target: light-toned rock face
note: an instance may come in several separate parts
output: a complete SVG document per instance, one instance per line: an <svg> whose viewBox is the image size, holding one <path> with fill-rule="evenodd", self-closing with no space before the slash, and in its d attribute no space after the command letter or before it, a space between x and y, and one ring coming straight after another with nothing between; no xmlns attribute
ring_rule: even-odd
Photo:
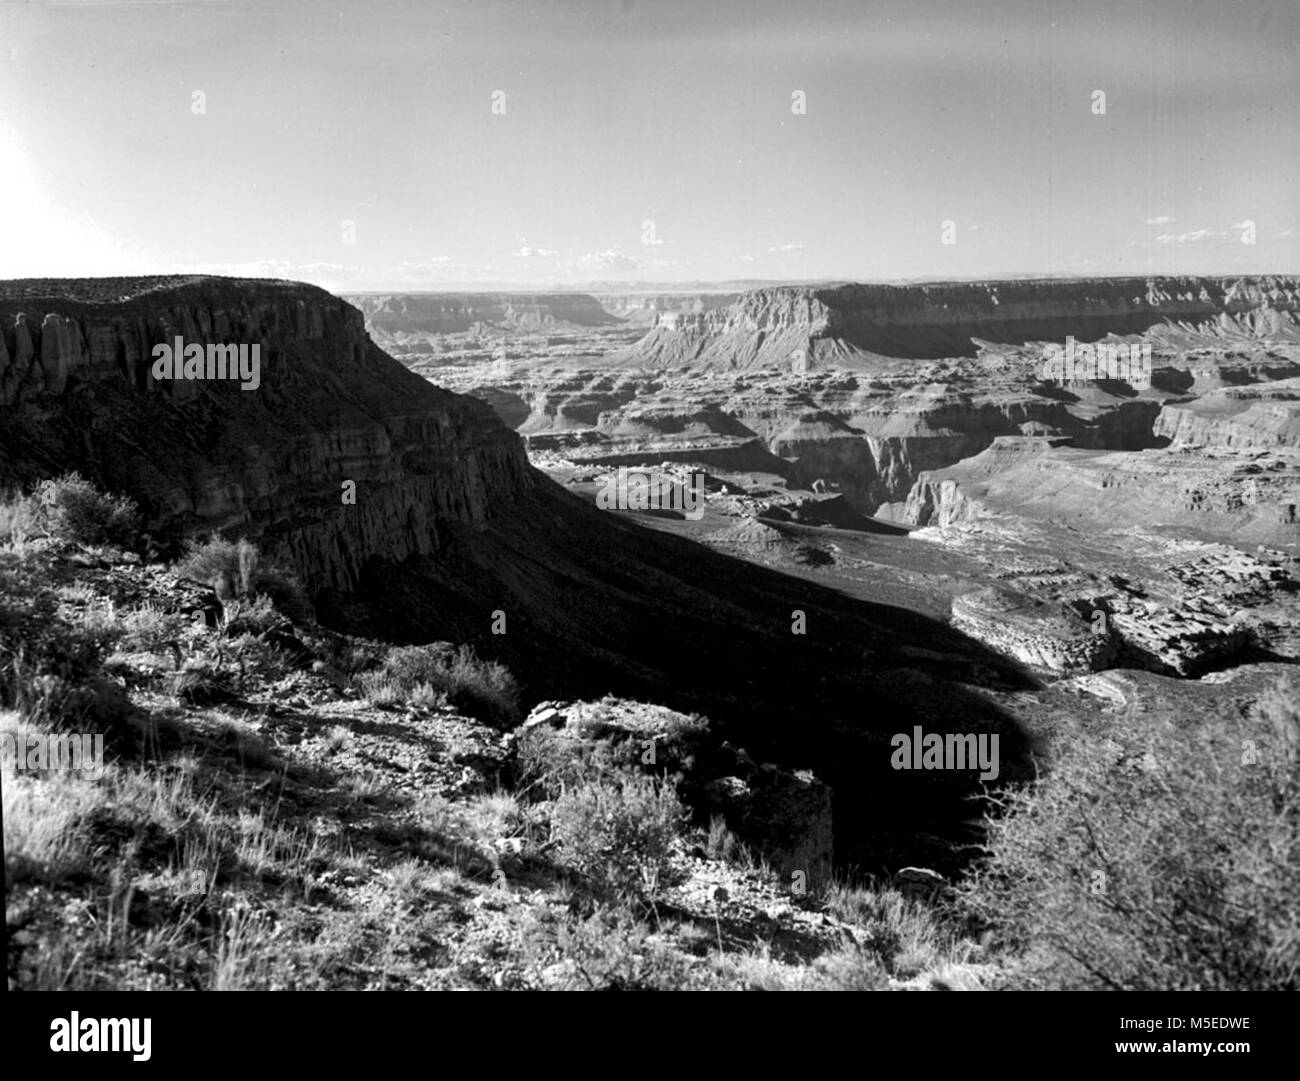
<svg viewBox="0 0 1300 1081"><path fill-rule="evenodd" d="M76 283L9 282L0 288L0 482L76 469L108 488L136 494L152 528L197 534L217 529L245 531L319 587L350 588L369 557L398 561L434 550L442 523L476 524L535 482L519 442L482 403L440 390L391 361L368 339L360 312L320 289L294 283L208 278ZM151 349L180 335L186 343L260 345L260 386L253 391L227 380L153 380ZM356 504L343 503L343 482L356 482Z"/></svg>
<svg viewBox="0 0 1300 1081"><path fill-rule="evenodd" d="M1155 421L1155 435L1168 439L1173 446L1214 446L1243 448L1300 447L1300 379L1291 378L1268 383L1213 390L1192 401L1166 404Z"/></svg>
<svg viewBox="0 0 1300 1081"><path fill-rule="evenodd" d="M933 358L975 355L974 339L1006 343L1063 342L1069 334L1086 341L1112 334L1141 334L1159 326L1174 334L1189 330L1223 339L1279 338L1300 339L1300 280L1289 277L1249 278L1159 278L1050 280L896 285L850 285L825 289L786 287L746 292L731 306L689 315L669 314L633 349L630 356L649 366L730 369L774 368L794 371L859 365L878 357Z"/></svg>
<svg viewBox="0 0 1300 1081"><path fill-rule="evenodd" d="M1097 633L1078 611L1066 605L1049 603L1009 590L991 587L955 598L952 608L952 626L1033 668L1068 674L1098 670L1109 666L1118 653L1118 642L1108 629Z"/></svg>

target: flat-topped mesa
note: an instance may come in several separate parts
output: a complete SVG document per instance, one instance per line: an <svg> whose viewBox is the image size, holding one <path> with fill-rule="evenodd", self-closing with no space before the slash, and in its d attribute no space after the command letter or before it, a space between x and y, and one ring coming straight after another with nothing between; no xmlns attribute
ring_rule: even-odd
<svg viewBox="0 0 1300 1081"><path fill-rule="evenodd" d="M827 288L779 287L746 292L732 305L694 313L665 312L630 356L650 366L800 370L861 365L879 357L931 359L977 355L977 340L1009 344L1064 342L1070 336L1090 343L1114 335L1187 335L1230 340L1261 339L1300 340L1300 278L1292 277L1047 279L905 285L853 284Z"/></svg>
<svg viewBox="0 0 1300 1081"><path fill-rule="evenodd" d="M590 327L616 325L623 321L606 311L594 297L580 293L407 293L359 294L345 298L363 313L368 329L381 341L388 335L462 333L476 326L483 326L523 330L573 326Z"/></svg>
<svg viewBox="0 0 1300 1081"><path fill-rule="evenodd" d="M436 549L440 523L481 524L500 505L536 483L518 437L503 426L484 403L436 388L382 352L367 336L360 311L322 290L302 283L208 277L0 282L0 484L18 484L76 469L102 486L137 498L152 529L194 534L222 528L257 538L268 553L290 561L313 587L354 587L367 559L398 561ZM180 338L184 346L257 346L260 368L256 390L232 378L156 378L155 348ZM355 483L355 504L342 502L347 480Z"/></svg>

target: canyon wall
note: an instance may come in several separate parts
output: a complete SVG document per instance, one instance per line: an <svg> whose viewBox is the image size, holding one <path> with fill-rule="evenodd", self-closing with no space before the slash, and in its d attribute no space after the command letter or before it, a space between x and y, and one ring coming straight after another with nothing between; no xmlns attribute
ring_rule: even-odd
<svg viewBox="0 0 1300 1081"><path fill-rule="evenodd" d="M1215 446L1239 448L1300 447L1300 377L1263 384L1215 389L1192 401L1165 404L1156 420L1153 432L1176 446Z"/></svg>
<svg viewBox="0 0 1300 1081"><path fill-rule="evenodd" d="M444 523L477 525L536 482L517 436L500 425L485 404L439 389L394 363L368 339L360 311L322 290L298 283L209 277L45 282L17 281L0 284L0 482L11 486L74 468L105 487L134 494L153 529L195 535L218 529L247 533L317 586L351 589L370 556L399 561L433 551ZM261 386L251 391L230 380L154 380L151 349L180 335L186 343L259 345ZM355 506L342 503L344 481L356 482Z"/></svg>
<svg viewBox="0 0 1300 1081"><path fill-rule="evenodd" d="M787 287L753 290L729 306L702 312L666 312L630 355L648 365L664 367L771 368L794 371L860 364L876 357L927 358L974 356L978 341L1018 344L1036 341L1095 340L1111 335L1139 335L1155 329L1221 338L1300 340L1300 278L1278 276L1232 278L1124 278L885 285L854 284L822 289Z"/></svg>
<svg viewBox="0 0 1300 1081"><path fill-rule="evenodd" d="M381 344L387 334L395 336L459 333L481 326L507 328L515 330L541 330L550 327L595 327L617 325L621 320L605 310L593 296L581 293L534 294L530 293L415 293L411 294L358 294L345 298L363 313L368 327Z"/></svg>
<svg viewBox="0 0 1300 1081"><path fill-rule="evenodd" d="M605 311L634 325L648 327L653 325L665 314L694 315L734 304L742 295L738 292L707 293L703 292L671 292L649 293L640 292L602 293L593 294Z"/></svg>

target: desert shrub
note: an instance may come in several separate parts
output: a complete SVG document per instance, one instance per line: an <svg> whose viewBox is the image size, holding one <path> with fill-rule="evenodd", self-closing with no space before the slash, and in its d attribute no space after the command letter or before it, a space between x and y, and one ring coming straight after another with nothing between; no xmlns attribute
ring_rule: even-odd
<svg viewBox="0 0 1300 1081"><path fill-rule="evenodd" d="M519 695L516 681L506 668L497 662L484 661L468 646L453 647L448 642L391 649L378 673L364 673L358 680L359 690L372 702L377 694L385 702L394 694L404 703L430 705L441 704L441 694L452 704L473 716L493 724L507 724L517 719L519 710Z"/></svg>
<svg viewBox="0 0 1300 1081"><path fill-rule="evenodd" d="M450 643L440 642L423 645L391 648L383 659L382 672L405 690L421 683L433 683L444 679L457 649Z"/></svg>
<svg viewBox="0 0 1300 1081"><path fill-rule="evenodd" d="M737 855L740 845L738 838L727 826L724 817L713 815L710 820L705 846L706 856L710 859L730 863Z"/></svg>
<svg viewBox="0 0 1300 1081"><path fill-rule="evenodd" d="M42 530L40 523L40 504L35 500L17 493L0 500L0 543L11 544L21 544L29 538L40 534Z"/></svg>
<svg viewBox="0 0 1300 1081"><path fill-rule="evenodd" d="M684 818L684 811L671 782L628 771L617 779L595 781L565 792L552 806L550 822L552 837L560 842L564 862L587 878L598 892L609 892L621 896L653 896L670 873L672 846Z"/></svg>
<svg viewBox="0 0 1300 1081"><path fill-rule="evenodd" d="M393 680L380 672L367 672L357 677L356 684L358 690L368 704L381 708L386 708L401 704L406 699L403 689Z"/></svg>
<svg viewBox="0 0 1300 1081"><path fill-rule="evenodd" d="M213 705L229 701L233 696L230 686L230 677L217 666L208 661L189 659L181 670L168 674L169 690L180 704L200 707Z"/></svg>
<svg viewBox="0 0 1300 1081"><path fill-rule="evenodd" d="M43 481L38 484L23 514L39 531L56 540L82 545L109 545L130 548L139 536L139 519L137 506L129 497L104 494L77 473L69 473L58 478Z"/></svg>
<svg viewBox="0 0 1300 1081"><path fill-rule="evenodd" d="M889 989L888 975L877 957L869 950L847 946L818 957L807 975L805 986L811 990L856 991L880 991Z"/></svg>
<svg viewBox="0 0 1300 1081"><path fill-rule="evenodd" d="M567 914L558 920L548 922L535 918L525 924L523 931L523 954L537 968L545 968L549 976L546 987L563 990L677 990L691 987L693 977L688 959L660 941L646 924L621 909L598 907L586 917Z"/></svg>
<svg viewBox="0 0 1300 1081"><path fill-rule="evenodd" d="M256 545L242 538L237 543L216 537L204 543L191 542L188 553L175 567L177 575L210 585L221 599L253 600L258 597L268 597L277 609L297 625L314 623L314 612L301 587L290 573L264 561Z"/></svg>
<svg viewBox="0 0 1300 1081"><path fill-rule="evenodd" d="M224 604L221 630L229 637L249 634L260 635L274 629L288 629L285 616L277 610L271 598L263 593L253 597L234 598Z"/></svg>
<svg viewBox="0 0 1300 1081"><path fill-rule="evenodd" d="M98 672L101 659L116 637L117 630L97 622L71 621L61 613L58 595L50 585L51 571L45 553L19 554L13 551L0 551L0 706L15 707L42 698L48 700L51 696L37 688L34 681L47 676L69 685L81 685Z"/></svg>
<svg viewBox="0 0 1300 1081"><path fill-rule="evenodd" d="M20 769L6 774L3 785L3 830L6 884L11 888L22 881L40 878L55 881L72 872L84 871L90 856L79 826L80 820L98 794L69 771L54 771L46 775ZM32 734L34 730L14 713L0 711L0 729L5 735Z"/></svg>
<svg viewBox="0 0 1300 1081"><path fill-rule="evenodd" d="M827 887L824 900L827 911L859 929L861 945L873 954L891 975L907 977L942 963L959 963L968 960L971 943L962 940L955 925L946 921L942 912L919 900L907 897L895 889L886 887L851 886L834 881Z"/></svg>
<svg viewBox="0 0 1300 1081"><path fill-rule="evenodd" d="M244 597L253 594L254 576L259 558L257 547L245 539L233 543L218 536L204 543L191 542L187 554L176 567L177 574L211 585L221 597Z"/></svg>
<svg viewBox="0 0 1300 1081"><path fill-rule="evenodd" d="M72 728L109 733L123 732L131 713L130 701L117 684L99 675L91 676L75 683L54 675L44 674L22 679L17 683L13 704L21 717L44 729Z"/></svg>
<svg viewBox="0 0 1300 1081"><path fill-rule="evenodd" d="M991 820L988 860L963 892L963 902L1011 949L1030 943L1019 963L1025 979L1038 986L1131 989L1298 989L1300 981L1300 797L1300 711L1294 684L1271 691L1245 713L1189 724L1186 718L1160 717L1136 731L1116 728L1109 741L1080 742L1063 755L1050 778L1009 794L1002 817Z"/></svg>
<svg viewBox="0 0 1300 1081"><path fill-rule="evenodd" d="M697 753L708 730L708 720L698 715L686 716L653 707L629 710L624 703L608 696L599 702L583 703L580 709L571 712L562 729L543 724L521 732L516 751L518 776L522 786L534 797L555 798L564 790L584 782L616 776L629 770L679 778L694 773ZM653 746L654 756L647 756L647 744Z"/></svg>
<svg viewBox="0 0 1300 1081"><path fill-rule="evenodd" d="M445 691L439 690L427 683L419 683L412 688L407 697L407 701L413 708L430 710L442 708L448 704L448 697Z"/></svg>

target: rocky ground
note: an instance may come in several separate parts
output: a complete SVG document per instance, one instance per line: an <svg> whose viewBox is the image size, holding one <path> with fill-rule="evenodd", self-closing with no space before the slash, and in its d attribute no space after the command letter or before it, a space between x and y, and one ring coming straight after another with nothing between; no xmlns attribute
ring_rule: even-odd
<svg viewBox="0 0 1300 1081"><path fill-rule="evenodd" d="M54 622L93 637L106 650L94 709L111 733L104 775L10 773L5 779L10 986L149 988L730 988L861 987L911 989L996 986L1004 976L977 945L939 927L943 878L926 870L900 872L895 882L850 888L831 881L830 792L811 775L792 775L704 738L708 721L652 705L619 700L538 703L516 728L487 723L435 694L402 699L347 668L376 664L387 647L291 622L265 604L227 601L213 624L208 596L169 567L110 550L52 550L31 546L0 551L4 572L49 590ZM652 888L631 895L600 890L566 856L566 837L555 826L559 795L537 762L595 763L623 748L634 770L674 777L696 813L670 836ZM724 825L726 816L769 825L764 854L742 843ZM31 736L44 728L28 710L2 714L6 734Z"/></svg>

